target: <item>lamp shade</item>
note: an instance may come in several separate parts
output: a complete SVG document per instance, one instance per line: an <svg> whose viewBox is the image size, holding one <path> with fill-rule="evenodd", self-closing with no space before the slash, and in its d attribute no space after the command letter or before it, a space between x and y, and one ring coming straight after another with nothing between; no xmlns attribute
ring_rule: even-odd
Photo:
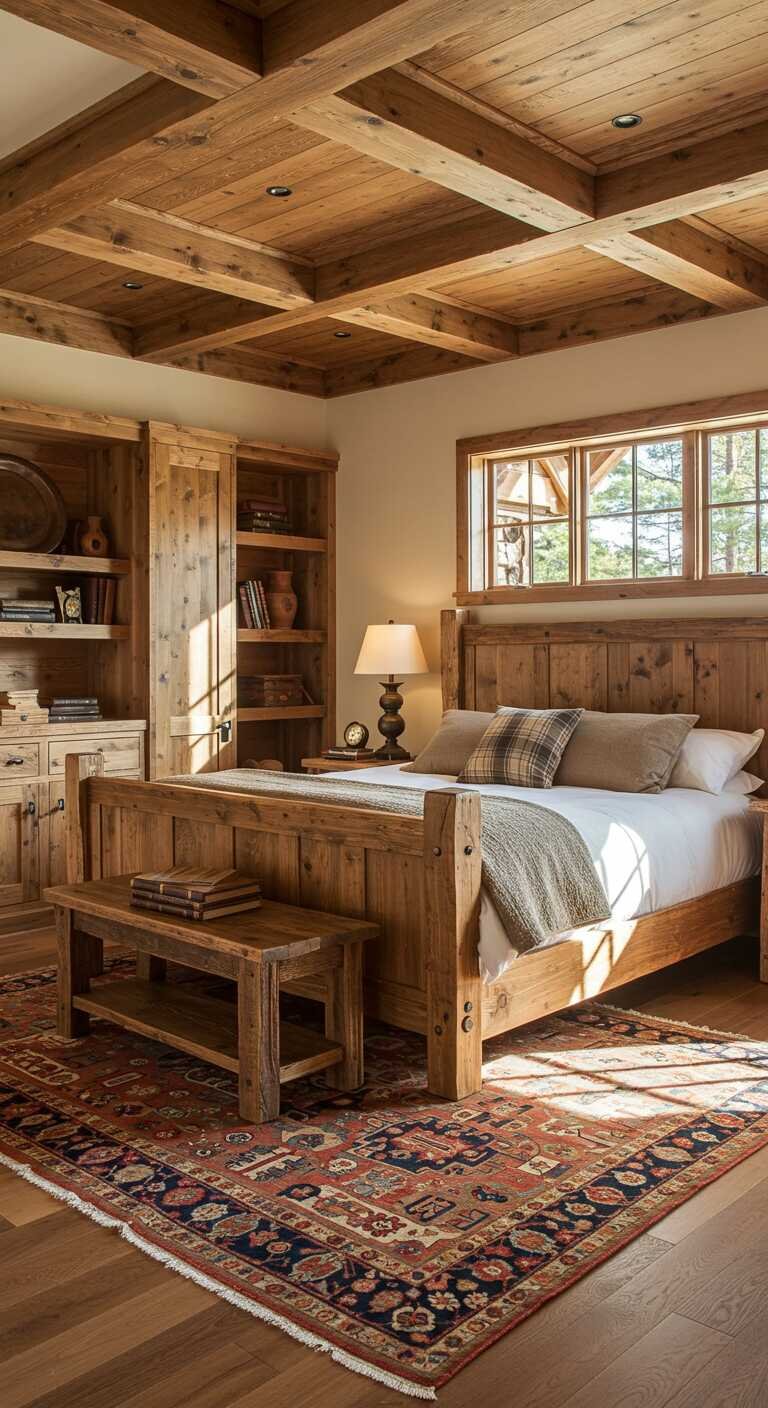
<svg viewBox="0 0 768 1408"><path fill-rule="evenodd" d="M428 672L428 666L415 625L389 623L368 625L355 668L355 674L367 674L382 677L386 675L402 676Z"/></svg>

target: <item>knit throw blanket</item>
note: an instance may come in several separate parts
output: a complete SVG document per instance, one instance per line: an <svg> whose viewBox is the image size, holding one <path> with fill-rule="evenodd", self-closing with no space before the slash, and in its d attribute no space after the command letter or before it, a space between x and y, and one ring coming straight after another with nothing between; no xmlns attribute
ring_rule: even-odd
<svg viewBox="0 0 768 1408"><path fill-rule="evenodd" d="M481 800L481 840L483 884L496 909L512 948L519 954L533 950L555 934L592 924L610 916L608 900L583 838L570 821L552 811L531 802L482 795ZM253 769L232 770L164 779L170 784L344 806L407 816L423 816L425 794L421 789Z"/></svg>

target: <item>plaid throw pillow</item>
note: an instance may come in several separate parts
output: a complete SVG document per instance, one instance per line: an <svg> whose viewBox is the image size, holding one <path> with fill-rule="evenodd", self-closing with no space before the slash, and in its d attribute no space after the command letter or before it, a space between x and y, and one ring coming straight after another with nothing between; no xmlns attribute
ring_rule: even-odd
<svg viewBox="0 0 768 1408"><path fill-rule="evenodd" d="M465 783L498 783L531 788L550 788L563 753L584 711L580 708L552 710L533 710L500 708L456 780Z"/></svg>

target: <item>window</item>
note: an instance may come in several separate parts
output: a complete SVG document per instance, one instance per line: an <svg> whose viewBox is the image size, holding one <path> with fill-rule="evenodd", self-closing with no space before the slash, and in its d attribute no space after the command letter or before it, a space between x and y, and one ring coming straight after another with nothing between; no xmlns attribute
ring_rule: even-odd
<svg viewBox="0 0 768 1408"><path fill-rule="evenodd" d="M570 427L571 438L559 436L528 446L511 436L506 446L501 436L490 437L487 451L477 439L459 444L458 602L577 599L707 593L729 590L727 579L740 578L742 590L768 590L768 417L745 424L704 422L667 428L661 412L648 414L643 432L627 433L628 416L617 418L622 431L612 437L609 423L590 435L588 426Z"/></svg>

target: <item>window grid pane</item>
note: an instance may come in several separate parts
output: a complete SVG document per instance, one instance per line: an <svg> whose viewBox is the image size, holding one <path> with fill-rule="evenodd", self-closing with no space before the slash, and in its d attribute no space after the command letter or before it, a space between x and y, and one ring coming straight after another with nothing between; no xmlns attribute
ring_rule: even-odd
<svg viewBox="0 0 768 1408"><path fill-rule="evenodd" d="M570 515L561 505L563 497L568 507L570 498L570 465L569 456L553 457L564 462L561 468L565 483L559 483L556 470L550 470L548 477L540 467L542 462L537 459L492 461L488 464L491 500L491 582L493 586L527 587L534 583L553 582L563 585L571 585Z"/></svg>
<svg viewBox="0 0 768 1408"><path fill-rule="evenodd" d="M683 480L683 440L677 439L635 442L611 451L586 451L587 495L590 511L587 515L586 581L641 580L651 577L683 577L682 508ZM611 512L609 507L603 507L603 512L594 512L596 495L591 484L593 455L601 458L598 470L613 456L621 455L605 475L606 479L617 470L624 473L619 479L614 478L613 492L607 502L625 505L621 510Z"/></svg>

